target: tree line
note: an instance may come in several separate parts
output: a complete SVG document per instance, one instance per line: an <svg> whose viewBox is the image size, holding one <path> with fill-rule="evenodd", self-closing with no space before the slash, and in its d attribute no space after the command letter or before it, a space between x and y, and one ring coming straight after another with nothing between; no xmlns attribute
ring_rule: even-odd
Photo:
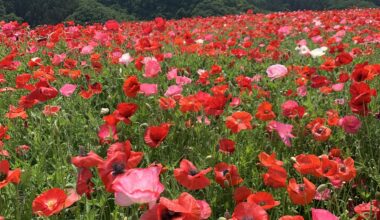
<svg viewBox="0 0 380 220"><path fill-rule="evenodd" d="M73 20L79 23L87 23L103 22L110 19L120 20L150 20L156 17L163 17L168 19L198 16L215 16L229 14L236 14L244 12L249 9L259 12L282 11L309 10L340 9L354 7L380 7L380 0L316 0L312 1L302 0L202 0L98 0L67 0L63 1L51 0L0 0L0 20L4 20L9 21L14 20L27 22L32 26L43 24L53 24L68 20Z"/></svg>

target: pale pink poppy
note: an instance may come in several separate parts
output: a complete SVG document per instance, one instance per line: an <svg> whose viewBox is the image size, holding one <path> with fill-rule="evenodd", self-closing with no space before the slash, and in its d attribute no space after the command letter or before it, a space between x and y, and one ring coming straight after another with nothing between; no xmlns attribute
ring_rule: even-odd
<svg viewBox="0 0 380 220"><path fill-rule="evenodd" d="M152 78L157 76L161 71L161 67L158 61L154 59L150 59L145 62L145 71L143 75L144 77L148 78Z"/></svg>
<svg viewBox="0 0 380 220"><path fill-rule="evenodd" d="M75 91L77 87L76 85L72 84L66 84L62 86L60 90L60 93L64 96L68 97L72 95Z"/></svg>
<svg viewBox="0 0 380 220"><path fill-rule="evenodd" d="M279 28L278 31L279 34L285 35L285 36L290 34L292 29L294 28L290 26L283 26Z"/></svg>
<svg viewBox="0 0 380 220"><path fill-rule="evenodd" d="M161 169L162 168L155 166L147 168L137 168L128 170L125 174L117 176L112 184L112 188L115 192L115 201L117 205L124 206L129 206L133 204L139 204L148 203L152 208L164 190L164 185L160 181L159 177Z"/></svg>
<svg viewBox="0 0 380 220"><path fill-rule="evenodd" d="M296 101L292 100L287 100L289 101L286 101L281 105L282 113L285 116L289 118L293 118L297 117L299 112L298 113L299 105Z"/></svg>
<svg viewBox="0 0 380 220"><path fill-rule="evenodd" d="M170 85L164 95L167 97L178 95L182 93L182 87L177 85L172 85L171 87Z"/></svg>
<svg viewBox="0 0 380 220"><path fill-rule="evenodd" d="M157 94L158 90L158 85L156 84L152 84L142 83L144 84L140 84L140 92L144 94L145 96L149 96L152 95Z"/></svg>
<svg viewBox="0 0 380 220"><path fill-rule="evenodd" d="M312 220L339 220L339 218L327 210L323 209L316 209L312 208Z"/></svg>
<svg viewBox="0 0 380 220"><path fill-rule="evenodd" d="M164 56L165 59L171 59L173 56L173 54L171 53L165 53Z"/></svg>
<svg viewBox="0 0 380 220"><path fill-rule="evenodd" d="M307 41L304 39L303 39L299 41L298 40L297 45L302 46L307 46Z"/></svg>
<svg viewBox="0 0 380 220"><path fill-rule="evenodd" d="M266 71L269 78L271 78L273 80L279 78L284 77L288 72L287 68L283 65L279 64L275 64L275 65L270 66Z"/></svg>
<svg viewBox="0 0 380 220"><path fill-rule="evenodd" d="M303 85L305 86L301 86L297 88L297 95L301 97L305 97L307 94L307 86Z"/></svg>
<svg viewBox="0 0 380 220"><path fill-rule="evenodd" d="M122 64L126 65L126 66L133 61L133 59L129 53L126 53L122 55L121 56L119 59L119 63Z"/></svg>
<svg viewBox="0 0 380 220"><path fill-rule="evenodd" d="M314 42L312 43L318 44L323 43L323 38L319 35L313 37L310 39Z"/></svg>
<svg viewBox="0 0 380 220"><path fill-rule="evenodd" d="M176 68L175 68L171 70L167 73L167 79L169 80L176 79L177 75L178 72Z"/></svg>
<svg viewBox="0 0 380 220"><path fill-rule="evenodd" d="M291 146L291 139L289 138L294 138L295 136L291 133L293 128L293 125L281 123L276 121L271 121L268 125L269 132L270 131L276 131L286 146Z"/></svg>
<svg viewBox="0 0 380 220"><path fill-rule="evenodd" d="M340 105L344 105L345 103L345 99L341 98L343 99L335 99L334 102L335 104Z"/></svg>
<svg viewBox="0 0 380 220"><path fill-rule="evenodd" d="M339 120L339 126L341 126L344 130L346 133L350 133L353 134L358 132L358 131L361 127L361 122L357 117L353 115L349 115L344 117Z"/></svg>
<svg viewBox="0 0 380 220"><path fill-rule="evenodd" d="M193 81L189 78L184 76L177 76L176 79L176 84L182 86L188 84L189 84Z"/></svg>
<svg viewBox="0 0 380 220"><path fill-rule="evenodd" d="M333 85L332 84L332 89L336 92L342 91L344 87L344 83L338 83Z"/></svg>
<svg viewBox="0 0 380 220"><path fill-rule="evenodd" d="M85 46L82 48L80 53L83 55L87 55L93 53L94 47L95 46L90 45L86 45L88 46Z"/></svg>

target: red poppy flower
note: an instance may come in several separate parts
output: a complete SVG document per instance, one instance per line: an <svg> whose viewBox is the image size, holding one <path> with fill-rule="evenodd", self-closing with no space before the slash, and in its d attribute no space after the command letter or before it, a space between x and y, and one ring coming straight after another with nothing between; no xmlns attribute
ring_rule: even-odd
<svg viewBox="0 0 380 220"><path fill-rule="evenodd" d="M337 66L346 65L352 62L353 61L353 57L348 53L347 52L343 52L341 53L336 57L335 62L335 63Z"/></svg>
<svg viewBox="0 0 380 220"><path fill-rule="evenodd" d="M319 123L315 124L311 130L313 136L315 140L323 142L328 140L330 138L332 131L331 129Z"/></svg>
<svg viewBox="0 0 380 220"><path fill-rule="evenodd" d="M235 150L235 142L229 139L223 139L219 140L219 143L218 148L220 152L227 154L233 153Z"/></svg>
<svg viewBox="0 0 380 220"><path fill-rule="evenodd" d="M279 205L280 205L280 203L279 201L275 201L272 195L272 194L265 192L258 192L248 196L247 201L249 203L254 203L260 206L265 210L268 210Z"/></svg>
<svg viewBox="0 0 380 220"><path fill-rule="evenodd" d="M90 169L86 168L82 168L78 169L78 175L76 185L76 191L79 195L86 194L88 199L89 197L90 199L91 194L93 191L94 184L91 180L93 176L93 175Z"/></svg>
<svg viewBox="0 0 380 220"><path fill-rule="evenodd" d="M153 148L157 148L165 139L167 136L169 132L169 129L171 125L168 123L164 123L158 126L151 126L146 129L144 136L144 140L147 145Z"/></svg>
<svg viewBox="0 0 380 220"><path fill-rule="evenodd" d="M96 167L103 162L103 160L102 158L92 151L91 151L87 154L74 157L71 158L71 161L73 165L79 168L87 168Z"/></svg>
<svg viewBox="0 0 380 220"><path fill-rule="evenodd" d="M166 110L175 108L176 104L176 102L173 98L169 97L161 97L159 100L159 105L161 109Z"/></svg>
<svg viewBox="0 0 380 220"><path fill-rule="evenodd" d="M134 103L119 103L117 106L117 108L113 113L111 117L108 116L104 117L104 120L110 125L116 125L119 121L123 121L126 125L130 124L130 120L129 118L134 115L138 108L138 105Z"/></svg>
<svg viewBox="0 0 380 220"><path fill-rule="evenodd" d="M226 163L222 162L215 165L214 170L215 178L216 182L222 186L223 187L234 186L240 184L243 180L239 175L237 167L234 165L230 165Z"/></svg>
<svg viewBox="0 0 380 220"><path fill-rule="evenodd" d="M273 120L276 116L274 112L272 110L272 104L269 104L271 103L264 101L266 102L262 102L259 106L256 114L255 115L256 118L262 121L268 121Z"/></svg>
<svg viewBox="0 0 380 220"><path fill-rule="evenodd" d="M252 191L248 188L246 186L242 186L240 187L239 187L235 189L233 197L236 203L239 203L245 201L248 197L248 196L252 194Z"/></svg>
<svg viewBox="0 0 380 220"><path fill-rule="evenodd" d="M14 170L8 170L10 169L10 165L8 161L7 160L4 160L0 161L0 189L4 187L9 183L11 183L18 184L20 181L21 170L18 168Z"/></svg>
<svg viewBox="0 0 380 220"><path fill-rule="evenodd" d="M304 175L309 174L316 176L320 176L318 172L316 171L319 167L320 168L321 163L319 157L315 155L311 154L302 154L295 157L296 162L293 166L298 172Z"/></svg>
<svg viewBox="0 0 380 220"><path fill-rule="evenodd" d="M252 127L251 123L252 117L250 113L242 111L237 111L239 112L236 112L226 118L226 124L227 128L231 129L231 130L233 133L237 133L241 131L241 130L252 129Z"/></svg>
<svg viewBox="0 0 380 220"><path fill-rule="evenodd" d="M336 175L338 171L338 164L337 162L333 160L329 160L328 157L329 156L323 156L321 159L321 166L315 171L321 176L328 177Z"/></svg>
<svg viewBox="0 0 380 220"><path fill-rule="evenodd" d="M211 96L207 98L206 102L203 103L205 113L208 115L218 116L222 114L224 110L225 104L226 106L227 98L223 95L219 95L215 96Z"/></svg>
<svg viewBox="0 0 380 220"><path fill-rule="evenodd" d="M206 168L208 169L198 171L198 170L194 165L193 163L185 159L183 159L180 163L180 168L176 168L174 171L174 176L177 181L183 186L190 190L197 190L205 188L210 185L210 181L205 175L213 169L209 168Z"/></svg>
<svg viewBox="0 0 380 220"><path fill-rule="evenodd" d="M376 200L373 200L373 201L355 206L354 209L355 213L359 215L360 216L356 219L358 220L373 219L380 219L380 202Z"/></svg>
<svg viewBox="0 0 380 220"><path fill-rule="evenodd" d="M155 220L172 219L195 220L199 220L208 219L211 214L211 210L207 202L201 200L197 200L192 196L188 193L184 192L178 198L174 200L170 200L164 197L161 197L159 203L142 215L140 219L143 220Z"/></svg>
<svg viewBox="0 0 380 220"><path fill-rule="evenodd" d="M123 86L123 90L125 95L132 98L135 97L140 90L140 84L136 76L129 76L124 82Z"/></svg>
<svg viewBox="0 0 380 220"><path fill-rule="evenodd" d="M134 168L140 163L143 157L143 152L137 152L131 151L131 146L129 141L122 143L116 143L110 146L107 152L107 159L100 164L97 167L102 181L106 187L107 192L112 192L112 182L117 176L126 172L126 170Z"/></svg>
<svg viewBox="0 0 380 220"><path fill-rule="evenodd" d="M236 206L232 215L232 220L244 220L248 219L263 220L269 220L269 217L267 213L263 208L258 205L254 203L253 203L244 202L240 203Z"/></svg>
<svg viewBox="0 0 380 220"><path fill-rule="evenodd" d="M279 188L286 187L287 172L286 171L283 167L277 165L274 165L270 166L267 172L263 175L264 183L267 187L268 186L275 188Z"/></svg>
<svg viewBox="0 0 380 220"><path fill-rule="evenodd" d="M61 107L59 106L53 106L47 105L44 107L43 114L46 116L50 116L55 115L59 112Z"/></svg>
<svg viewBox="0 0 380 220"><path fill-rule="evenodd" d="M350 181L356 177L356 171L355 164L354 160L350 157L343 161L343 163L338 164L338 172L339 178L343 181L349 182Z"/></svg>
<svg viewBox="0 0 380 220"><path fill-rule="evenodd" d="M289 195L292 202L297 205L304 205L308 204L312 201L316 194L316 189L315 185L306 178L304 176L303 180L304 184L297 184L296 180L293 178L289 180L289 183L287 189Z"/></svg>
<svg viewBox="0 0 380 220"><path fill-rule="evenodd" d="M265 167L278 166L282 166L283 164L283 162L276 159L276 153L271 153L273 154L269 155L265 152L260 152L259 156L258 154L259 160L261 165Z"/></svg>
<svg viewBox="0 0 380 220"><path fill-rule="evenodd" d="M201 110L202 106L202 104L195 95L190 95L192 96L182 97L179 102L180 107L180 111L184 113L189 112L198 112Z"/></svg>

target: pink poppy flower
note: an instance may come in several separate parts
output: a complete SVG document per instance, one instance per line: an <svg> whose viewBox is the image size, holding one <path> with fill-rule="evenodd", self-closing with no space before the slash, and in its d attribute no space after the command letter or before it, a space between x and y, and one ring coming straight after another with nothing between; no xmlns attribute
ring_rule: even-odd
<svg viewBox="0 0 380 220"><path fill-rule="evenodd" d="M315 44L323 43L323 36L322 38L319 34L318 36L315 36L310 39L314 42L312 43L316 43Z"/></svg>
<svg viewBox="0 0 380 220"><path fill-rule="evenodd" d="M305 97L307 94L307 86L301 86L297 88L297 95L301 97Z"/></svg>
<svg viewBox="0 0 380 220"><path fill-rule="evenodd" d="M312 220L339 220L339 218L327 210L323 209L316 209L312 208Z"/></svg>
<svg viewBox="0 0 380 220"><path fill-rule="evenodd" d="M341 126L344 130L346 133L350 133L353 134L358 132L358 131L361 127L361 122L357 117L353 115L349 115L344 117L339 120L339 126Z"/></svg>
<svg viewBox="0 0 380 220"><path fill-rule="evenodd" d="M52 64L56 66L63 62L64 62L65 58L66 58L66 54L64 53L60 54L56 54L54 55L52 60Z"/></svg>
<svg viewBox="0 0 380 220"><path fill-rule="evenodd" d="M95 46L90 45L86 45L88 46L85 46L82 48L80 53L83 55L87 55L93 53L94 47Z"/></svg>
<svg viewBox="0 0 380 220"><path fill-rule="evenodd" d="M331 195L331 190L327 188L328 189L326 189L322 191L318 191L317 189L316 194L316 196L315 194L314 200L324 201L330 199Z"/></svg>
<svg viewBox="0 0 380 220"><path fill-rule="evenodd" d="M100 140L101 143L108 142L111 140L115 140L114 141L118 140L117 132L116 130L116 126L112 125L104 124L102 125L101 125L99 129L98 136Z"/></svg>
<svg viewBox="0 0 380 220"><path fill-rule="evenodd" d="M336 92L342 91L344 87L344 83L338 83L333 85L332 84L332 89Z"/></svg>
<svg viewBox="0 0 380 220"><path fill-rule="evenodd" d="M270 66L266 71L269 78L271 78L273 80L279 78L284 77L288 72L287 68L283 65L279 64L275 64L275 65Z"/></svg>
<svg viewBox="0 0 380 220"><path fill-rule="evenodd" d="M269 132L275 130L279 135L281 139L284 143L287 146L291 146L291 139L289 138L294 138L295 136L291 133L293 128L293 126L289 124L286 124L275 121L271 121L268 125Z"/></svg>
<svg viewBox="0 0 380 220"><path fill-rule="evenodd" d="M177 78L177 74L178 72L176 68L171 70L167 73L167 79L169 80L176 79Z"/></svg>
<svg viewBox="0 0 380 220"><path fill-rule="evenodd" d="M167 97L178 95L182 93L182 87L178 85L172 85L171 87L170 85L164 95Z"/></svg>
<svg viewBox="0 0 380 220"><path fill-rule="evenodd" d="M236 107L240 105L241 101L242 100L238 97L233 97L229 105L232 107Z"/></svg>
<svg viewBox="0 0 380 220"><path fill-rule="evenodd" d="M149 203L151 208L155 204L160 195L164 190L164 185L160 181L159 177L161 169L160 167L154 166L155 167L143 168L137 168L128 170L125 174L117 176L112 184L112 188L115 192L115 201L117 205L124 206L129 206L136 203L140 204L145 203Z"/></svg>
<svg viewBox="0 0 380 220"><path fill-rule="evenodd" d="M176 84L182 86L188 84L189 84L193 81L189 78L184 76L177 76L176 79Z"/></svg>
<svg viewBox="0 0 380 220"><path fill-rule="evenodd" d="M159 63L156 59L149 59L144 62L145 66L145 71L143 75L144 77L148 78L152 78L157 76L160 71L161 73L161 67Z"/></svg>
<svg viewBox="0 0 380 220"><path fill-rule="evenodd" d="M77 87L76 85L72 84L66 84L60 89L60 93L64 96L69 97L73 94Z"/></svg>
<svg viewBox="0 0 380 220"><path fill-rule="evenodd" d="M158 90L158 85L156 84L152 84L142 83L144 84L140 84L140 92L144 94L145 96L149 96L152 95L157 94Z"/></svg>

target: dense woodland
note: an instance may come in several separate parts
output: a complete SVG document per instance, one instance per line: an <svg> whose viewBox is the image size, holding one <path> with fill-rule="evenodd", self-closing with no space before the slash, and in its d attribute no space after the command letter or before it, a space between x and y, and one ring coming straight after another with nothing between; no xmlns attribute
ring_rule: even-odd
<svg viewBox="0 0 380 220"><path fill-rule="evenodd" d="M380 0L316 0L312 1L298 0L194 0L123 0L49 0L0 0L0 20L15 20L28 22L30 25L35 26L41 24L52 24L61 22L67 20L74 20L78 23L95 22L103 22L110 19L123 20L148 20L160 16L168 19L197 16L210 16L230 14L238 14L252 8L256 12L280 11L309 10L340 9L354 7L380 7Z"/></svg>

